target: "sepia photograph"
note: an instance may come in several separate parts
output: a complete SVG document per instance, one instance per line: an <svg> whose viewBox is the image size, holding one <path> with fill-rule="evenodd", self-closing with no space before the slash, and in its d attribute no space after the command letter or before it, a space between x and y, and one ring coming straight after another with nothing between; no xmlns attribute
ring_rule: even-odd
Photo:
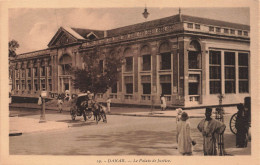
<svg viewBox="0 0 260 165"><path fill-rule="evenodd" d="M258 99L256 94L258 77L257 36L256 29L258 21L256 17L259 3L253 1L247 5L207 6L173 4L165 0L162 4L147 0L139 1L135 3L114 1L105 2L100 0L93 4L80 1L83 5L69 3L63 7L56 4L52 6L24 5L20 7L9 5L2 16L7 32L5 36L6 51L4 76L8 77L1 85L1 109L5 109L1 114L1 126L8 125L1 133L1 157L5 158L2 164L28 164L28 159L32 158L34 164L98 164L102 165L113 164L180 164L185 158L192 164L200 163L191 160L207 159L209 155L216 160L231 159L236 161L243 157L251 159L254 154L253 148L258 148L259 144L253 142L257 137L253 119L257 119L258 113L254 113ZM58 160L47 163L48 158ZM2 3L2 9L9 4ZM239 164L246 164L245 158ZM257 4L255 10L251 4ZM8 160L8 156L15 159ZM118 5L110 5L118 2Z"/></svg>

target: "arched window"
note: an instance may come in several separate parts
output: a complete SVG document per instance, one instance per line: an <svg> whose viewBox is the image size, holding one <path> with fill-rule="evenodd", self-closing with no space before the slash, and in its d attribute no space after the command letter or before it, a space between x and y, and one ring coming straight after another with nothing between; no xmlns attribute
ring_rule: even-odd
<svg viewBox="0 0 260 165"><path fill-rule="evenodd" d="M150 48L146 45L142 47L140 52L142 64L141 66L143 71L150 71L151 69L151 57Z"/></svg>
<svg viewBox="0 0 260 165"><path fill-rule="evenodd" d="M133 70L133 59L132 50L129 48L128 48L124 51L125 63L125 71L128 72L132 72Z"/></svg>
<svg viewBox="0 0 260 165"><path fill-rule="evenodd" d="M188 58L189 64L189 69L201 69L201 47L199 42L195 40L192 40L190 43L188 50L189 50Z"/></svg>
<svg viewBox="0 0 260 165"><path fill-rule="evenodd" d="M160 61L160 69L163 70L170 70L171 68L171 56L170 47L168 42L165 42L161 44L159 48L160 58L161 56Z"/></svg>
<svg viewBox="0 0 260 165"><path fill-rule="evenodd" d="M66 54L62 56L59 61L61 68L61 75L69 75L71 71L72 65L72 58L67 54Z"/></svg>

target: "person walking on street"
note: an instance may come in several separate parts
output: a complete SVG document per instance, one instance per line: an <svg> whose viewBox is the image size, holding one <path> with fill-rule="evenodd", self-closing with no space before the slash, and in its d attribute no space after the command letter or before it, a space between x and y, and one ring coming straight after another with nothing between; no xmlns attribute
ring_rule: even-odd
<svg viewBox="0 0 260 165"><path fill-rule="evenodd" d="M179 152L183 155L191 155L192 153L192 139L190 135L190 123L191 122L187 121L189 117L187 113L185 112L184 111L181 115L180 120L177 124L177 131L176 138L178 146L178 148Z"/></svg>
<svg viewBox="0 0 260 165"><path fill-rule="evenodd" d="M205 115L205 119L201 120L197 127L200 132L202 133L203 137L203 147L204 155L217 155L217 143L216 145L218 135L224 133L226 127L225 124L219 121L212 118L211 119L212 112L212 108L206 108Z"/></svg>
<svg viewBox="0 0 260 165"><path fill-rule="evenodd" d="M42 105L42 98L40 94L38 100L38 105Z"/></svg>
<svg viewBox="0 0 260 165"><path fill-rule="evenodd" d="M107 102L107 111L110 115L110 112L111 100L109 96L106 102Z"/></svg>
<svg viewBox="0 0 260 165"><path fill-rule="evenodd" d="M63 103L61 95L58 95L58 99L57 97L58 100L57 104L59 112L61 113L62 111L62 105Z"/></svg>
<svg viewBox="0 0 260 165"><path fill-rule="evenodd" d="M163 112L166 108L166 100L164 96L164 94L161 94L160 98L161 104L161 109Z"/></svg>
<svg viewBox="0 0 260 165"><path fill-rule="evenodd" d="M247 147L248 137L248 133L249 123L245 114L245 109L243 104L239 104L238 106L237 104L238 113L237 111L237 116L235 126L236 130L237 128L236 139L236 147L238 148L242 148Z"/></svg>

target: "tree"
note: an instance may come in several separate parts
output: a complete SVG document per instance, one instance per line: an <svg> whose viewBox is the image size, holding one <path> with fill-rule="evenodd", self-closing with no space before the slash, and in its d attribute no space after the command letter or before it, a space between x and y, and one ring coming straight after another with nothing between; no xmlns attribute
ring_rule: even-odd
<svg viewBox="0 0 260 165"><path fill-rule="evenodd" d="M83 60L85 65L85 67L81 69L77 68L73 70L74 76L73 81L74 87L75 89L79 89L81 92L85 92L89 91L94 93L94 95L98 93L104 93L118 81L118 77L120 72L121 72L121 67L123 63L123 58L118 55L118 53L112 53L106 54L103 58L100 54L95 48L92 52L85 53L83 56ZM105 63L104 68L102 66L102 61Z"/></svg>
<svg viewBox="0 0 260 165"><path fill-rule="evenodd" d="M9 57L16 57L16 49L19 48L19 44L16 40L13 40L9 41Z"/></svg>

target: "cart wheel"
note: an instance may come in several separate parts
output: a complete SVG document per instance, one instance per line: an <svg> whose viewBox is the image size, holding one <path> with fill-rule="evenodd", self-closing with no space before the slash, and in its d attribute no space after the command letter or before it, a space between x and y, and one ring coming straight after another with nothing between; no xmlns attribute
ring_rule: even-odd
<svg viewBox="0 0 260 165"><path fill-rule="evenodd" d="M237 130L235 126L236 121L237 117L237 113L233 114L230 120L230 129L233 134L236 134L237 132Z"/></svg>

